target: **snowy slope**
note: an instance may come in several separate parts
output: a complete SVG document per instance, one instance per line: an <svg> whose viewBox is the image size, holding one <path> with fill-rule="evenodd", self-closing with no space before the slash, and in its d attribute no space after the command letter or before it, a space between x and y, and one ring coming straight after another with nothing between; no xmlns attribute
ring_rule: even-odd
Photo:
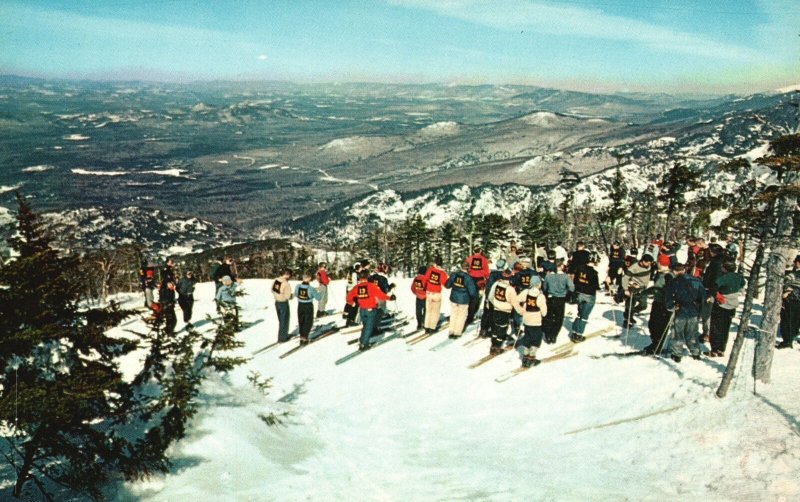
<svg viewBox="0 0 800 502"><path fill-rule="evenodd" d="M428 350L446 338L443 333L413 347L398 339L337 367L333 362L353 349L345 341L356 336L336 334L283 360L278 357L296 342L254 356L246 366L204 385L201 410L186 439L174 448L175 468L169 476L127 485L117 499L172 500L761 500L796 499L800 494L796 473L800 471L800 390L792 383L800 365L800 352L777 352L772 386L759 385L759 397L751 394L752 380L745 370L725 401L713 397L725 360L674 362L649 358L590 357L629 350L624 339L594 338L577 347L578 356L538 367L501 385L493 380L519 364L512 352L471 371L467 366L488 352L488 342L467 348L459 341L435 352ZM248 345L241 352L248 355L276 339L277 323L268 289L272 281L246 280L243 319L258 323L239 335ZM588 331L608 326L620 309L601 295ZM255 391L245 379L252 370L275 378L269 400ZM196 319L212 311L211 284L198 285ZM286 426L267 427L256 415L287 410L293 414ZM398 281L400 311L414 312L407 279ZM344 295L344 283L332 283L330 307L340 309ZM647 342L638 329L632 331L626 343L639 348ZM744 352L745 369L753 353L749 341ZM574 307L568 307L567 326L574 316ZM656 412L654 416L624 421Z"/></svg>

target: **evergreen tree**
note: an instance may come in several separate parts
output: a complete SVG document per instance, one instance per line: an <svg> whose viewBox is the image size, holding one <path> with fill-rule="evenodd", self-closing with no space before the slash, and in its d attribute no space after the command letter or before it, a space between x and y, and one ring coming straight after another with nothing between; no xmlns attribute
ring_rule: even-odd
<svg viewBox="0 0 800 502"><path fill-rule="evenodd" d="M628 206L628 189L626 181L618 165L615 171L614 176L609 193L610 204L606 207L598 212L597 218L600 223L610 230L609 236L612 241L617 238L619 224L627 219L629 215ZM606 235L604 229L600 228L601 234Z"/></svg>
<svg viewBox="0 0 800 502"><path fill-rule="evenodd" d="M447 264L453 264L454 248L458 241L457 236L457 229L452 222L447 222L439 229L440 239L444 248L444 255L443 257Z"/></svg>
<svg viewBox="0 0 800 502"><path fill-rule="evenodd" d="M527 249L534 250L538 243L557 239L558 221L546 208L539 204L535 204L529 208L523 219L520 234L522 245Z"/></svg>
<svg viewBox="0 0 800 502"><path fill-rule="evenodd" d="M79 303L82 281L72 273L77 269L77 259L59 255L43 232L37 217L17 193L19 206L17 235L9 243L20 255L0 269L0 335L0 424L9 447L2 450L16 474L13 496L22 496L28 481L32 481L48 499L45 483L55 483L96 497L100 495L98 485L107 480L125 461L130 443L124 438L113 433L110 426L118 420L128 394L117 360L137 347L136 343L125 339L108 337L105 332L131 314L114 305L101 309L82 309Z"/></svg>
<svg viewBox="0 0 800 502"><path fill-rule="evenodd" d="M700 186L699 180L700 172L695 170L680 162L675 162L665 171L657 187L662 191L658 196L658 199L663 205L666 220L663 235L667 238L671 226L677 210L685 203L685 195L689 192L696 189Z"/></svg>
<svg viewBox="0 0 800 502"><path fill-rule="evenodd" d="M510 222L505 218L496 214L486 214L481 217L478 230L480 238L481 246L485 254L491 254L498 245L502 246L502 242L509 240L510 230Z"/></svg>

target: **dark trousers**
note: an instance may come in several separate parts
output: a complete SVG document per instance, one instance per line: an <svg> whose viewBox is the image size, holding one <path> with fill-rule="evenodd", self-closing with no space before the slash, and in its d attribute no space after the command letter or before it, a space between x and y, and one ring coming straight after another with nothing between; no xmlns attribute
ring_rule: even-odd
<svg viewBox="0 0 800 502"><path fill-rule="evenodd" d="M480 333L488 336L493 330L494 323L493 318L494 308L490 302L485 302L483 314L481 318L481 326Z"/></svg>
<svg viewBox="0 0 800 502"><path fill-rule="evenodd" d="M300 337L308 337L312 329L314 317L314 310L313 303L309 302L299 302L297 310L298 322L298 329Z"/></svg>
<svg viewBox="0 0 800 502"><path fill-rule="evenodd" d="M499 347L509 338L508 329L510 318L510 312L506 312L495 310L492 315L493 319L493 327L491 343L493 347Z"/></svg>
<svg viewBox="0 0 800 502"><path fill-rule="evenodd" d="M703 336L710 336L710 321L712 314L713 302L705 301L701 306L700 312L701 316L701 332Z"/></svg>
<svg viewBox="0 0 800 502"><path fill-rule="evenodd" d="M358 307L354 305L346 304L344 308L344 316L348 323L355 324L357 315L359 311Z"/></svg>
<svg viewBox="0 0 800 502"><path fill-rule="evenodd" d="M735 311L735 309L725 309L715 302L713 305L710 317L710 342L711 350L724 353L728 342L730 328Z"/></svg>
<svg viewBox="0 0 800 502"><path fill-rule="evenodd" d="M290 339L288 335L289 331L290 313L288 301L286 302L275 302L276 311L279 323L278 338L278 342L284 342Z"/></svg>
<svg viewBox="0 0 800 502"><path fill-rule="evenodd" d="M482 295L478 295L470 298L467 316L465 326L467 326L473 323L475 319L475 316L479 310L482 299Z"/></svg>
<svg viewBox="0 0 800 502"><path fill-rule="evenodd" d="M174 334L176 323L177 325L177 319L175 311L175 307L174 303L165 303L161 305L161 311L163 316L164 322L164 329L166 334L170 335Z"/></svg>
<svg viewBox="0 0 800 502"><path fill-rule="evenodd" d="M548 297L547 300L547 315L543 320L542 329L547 340L555 342L560 331L563 323L565 308L566 298Z"/></svg>
<svg viewBox="0 0 800 502"><path fill-rule="evenodd" d="M650 316L648 322L648 328L651 340L651 346L653 350L658 349L663 349L663 341L667 333L667 328L671 318L672 313L667 310L665 304L660 302L655 302L652 304Z"/></svg>
<svg viewBox="0 0 800 502"><path fill-rule="evenodd" d="M788 300L785 300L782 307L780 319L781 321L780 328L783 344L791 347L795 337L797 336L800 329L800 302Z"/></svg>
<svg viewBox="0 0 800 502"><path fill-rule="evenodd" d="M183 319L184 323L189 323L191 319L192 315L194 300L193 296L183 295L178 298L179 305L183 313Z"/></svg>
<svg viewBox="0 0 800 502"><path fill-rule="evenodd" d="M519 339L515 345L517 347L522 346L529 350L533 346L540 347L542 342L543 334L542 326L532 326L524 325L524 335Z"/></svg>
<svg viewBox="0 0 800 502"><path fill-rule="evenodd" d="M645 294L637 289L630 289L631 296L626 298L624 314L624 322L626 323L634 315L647 309L647 298Z"/></svg>
<svg viewBox="0 0 800 502"><path fill-rule="evenodd" d="M425 298L420 299L416 297L416 307L415 312L417 324L417 329L421 329L424 327L426 300Z"/></svg>

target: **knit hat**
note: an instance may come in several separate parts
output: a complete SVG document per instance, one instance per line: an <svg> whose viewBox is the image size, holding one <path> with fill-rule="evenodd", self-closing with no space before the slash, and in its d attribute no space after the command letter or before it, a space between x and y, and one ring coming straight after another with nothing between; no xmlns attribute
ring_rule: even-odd
<svg viewBox="0 0 800 502"><path fill-rule="evenodd" d="M504 270L506 267L507 263L505 259L501 258L497 260L495 264L495 268L498 270Z"/></svg>

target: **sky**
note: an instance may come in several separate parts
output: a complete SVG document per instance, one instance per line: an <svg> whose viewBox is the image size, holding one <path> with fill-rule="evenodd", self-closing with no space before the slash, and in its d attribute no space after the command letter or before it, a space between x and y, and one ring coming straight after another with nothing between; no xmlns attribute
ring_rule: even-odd
<svg viewBox="0 0 800 502"><path fill-rule="evenodd" d="M348 81L525 84L595 91L744 92L768 90L800 83L800 4L795 0L588 0L555 1L517 0L196 0L3 0L0 4L0 73L55 78L173 81L212 80L289 80L299 82L344 82Z"/></svg>

